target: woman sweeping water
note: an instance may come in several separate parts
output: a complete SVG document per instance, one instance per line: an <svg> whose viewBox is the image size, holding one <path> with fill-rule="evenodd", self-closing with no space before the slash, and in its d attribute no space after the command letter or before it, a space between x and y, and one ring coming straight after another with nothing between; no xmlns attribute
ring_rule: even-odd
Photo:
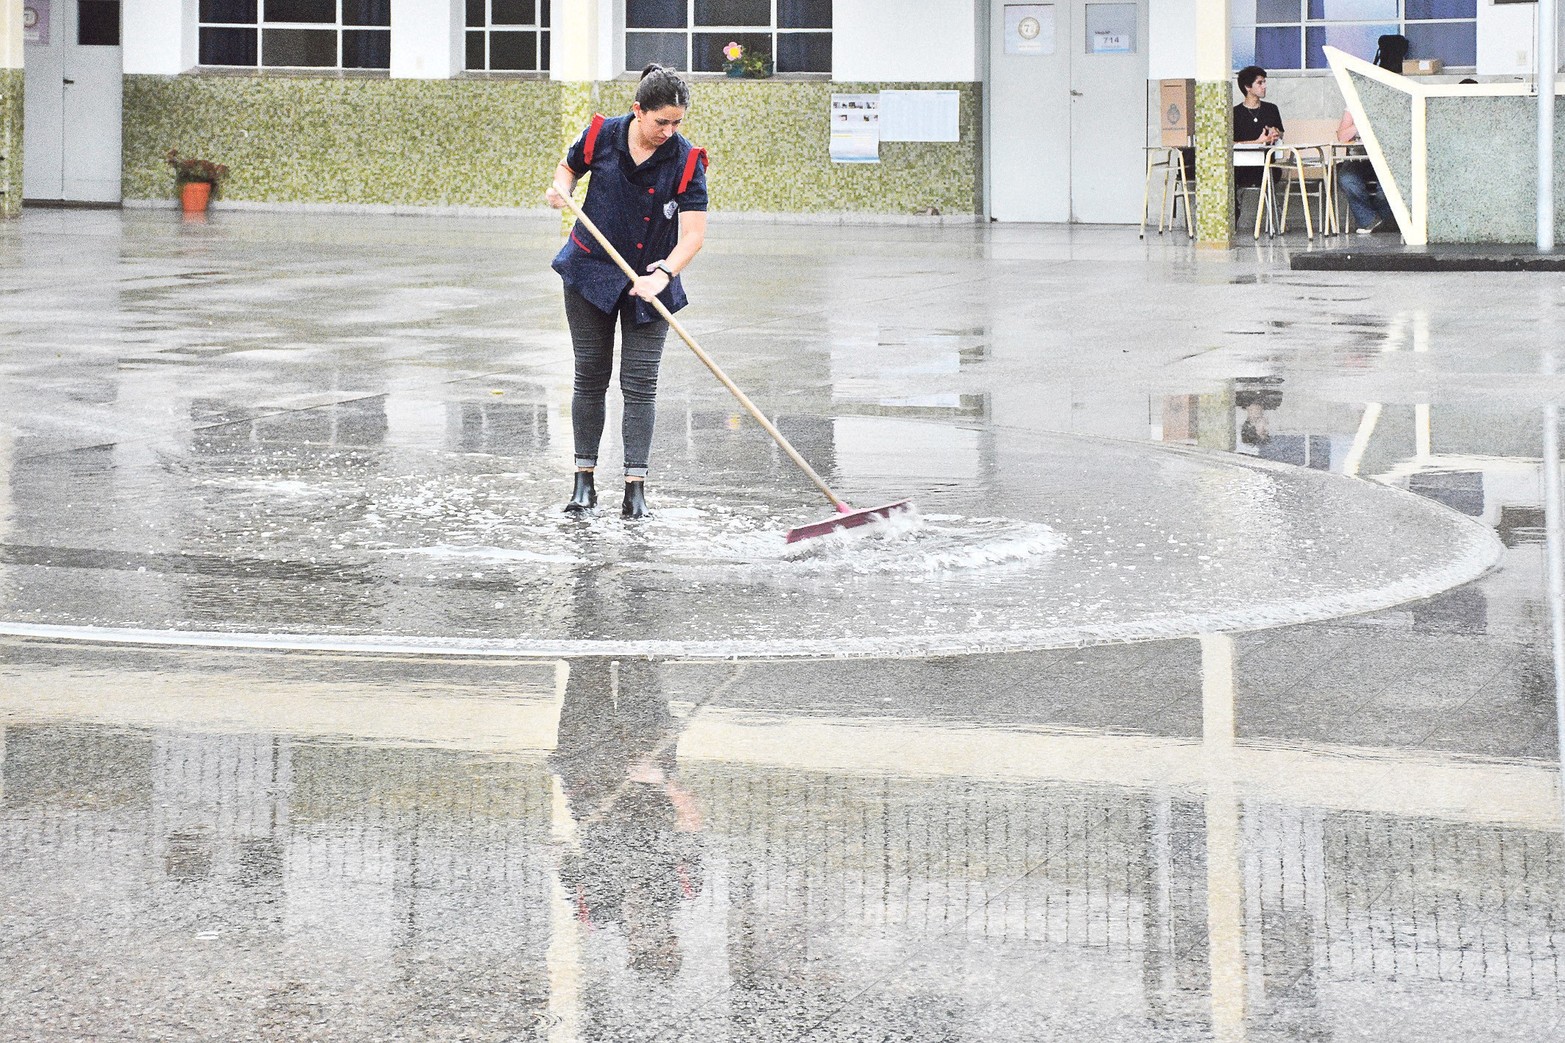
<svg viewBox="0 0 1565 1043"><path fill-rule="evenodd" d="M703 245L706 222L706 154L677 132L689 107L689 86L672 71L653 64L642 73L629 114L609 119L596 115L556 170L555 182L571 193L580 177L592 173L582 210L639 274L632 282L578 222L551 266L563 278L565 308L575 359L572 411L576 471L573 492L565 510L576 514L596 508L594 477L605 419L605 398L613 367L615 324L621 329L620 387L624 401L622 432L625 455L624 518L647 517L645 481L654 422L658 372L668 325L648 302L656 296L673 313L688 303L679 276ZM545 197L557 210L566 204L552 185Z"/></svg>

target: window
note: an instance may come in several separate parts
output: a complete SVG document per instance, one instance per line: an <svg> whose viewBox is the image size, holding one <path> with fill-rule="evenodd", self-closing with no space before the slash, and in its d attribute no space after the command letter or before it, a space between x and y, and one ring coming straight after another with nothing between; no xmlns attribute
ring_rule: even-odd
<svg viewBox="0 0 1565 1043"><path fill-rule="evenodd" d="M628 71L639 71L652 62L691 72L722 72L726 63L721 50L731 41L740 43L748 54L764 53L772 58L776 73L831 73L832 0L626 0L625 64Z"/></svg>
<svg viewBox="0 0 1565 1043"><path fill-rule="evenodd" d="M1233 60L1236 68L1254 64L1271 70L1322 69L1329 67L1322 48L1329 45L1368 60L1373 58L1380 35L1400 33L1409 38L1409 59L1440 59L1447 67L1472 67L1476 65L1476 0L1233 0Z"/></svg>
<svg viewBox="0 0 1565 1043"><path fill-rule="evenodd" d="M390 48L390 0L199 0L199 65L208 66L294 68L389 69Z"/></svg>
<svg viewBox="0 0 1565 1043"><path fill-rule="evenodd" d="M550 69L550 0L466 0L466 68L470 71L513 71L542 72Z"/></svg>

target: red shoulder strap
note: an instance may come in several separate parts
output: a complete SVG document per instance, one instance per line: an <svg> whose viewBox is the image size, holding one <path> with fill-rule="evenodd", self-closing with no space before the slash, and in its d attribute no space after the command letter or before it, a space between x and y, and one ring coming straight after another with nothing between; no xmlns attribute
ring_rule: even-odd
<svg viewBox="0 0 1565 1043"><path fill-rule="evenodd" d="M694 175L697 161L699 161L703 170L710 165L705 148L692 148L688 154L683 172L676 194L682 194L687 188Z"/></svg>
<svg viewBox="0 0 1565 1043"><path fill-rule="evenodd" d="M584 149L584 160L590 166L593 161L594 152L596 141L606 118L600 114L594 114L585 136Z"/></svg>

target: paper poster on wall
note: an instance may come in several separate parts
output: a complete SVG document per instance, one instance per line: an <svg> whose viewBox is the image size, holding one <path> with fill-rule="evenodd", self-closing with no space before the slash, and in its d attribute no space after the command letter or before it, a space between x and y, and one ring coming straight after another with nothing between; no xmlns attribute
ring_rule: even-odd
<svg viewBox="0 0 1565 1043"><path fill-rule="evenodd" d="M880 138L886 141L960 141L960 93L955 90L890 90L880 92Z"/></svg>
<svg viewBox="0 0 1565 1043"><path fill-rule="evenodd" d="M1004 53L1030 56L1054 54L1056 49L1055 34L1055 8L1053 4L1029 4L1025 5L1006 5L1004 28L1005 34Z"/></svg>
<svg viewBox="0 0 1565 1043"><path fill-rule="evenodd" d="M831 98L829 151L832 162L857 163L879 163L880 121L880 98L875 94L833 94Z"/></svg>
<svg viewBox="0 0 1565 1043"><path fill-rule="evenodd" d="M47 45L49 41L49 26L50 0L24 0L22 12L23 36L23 43Z"/></svg>

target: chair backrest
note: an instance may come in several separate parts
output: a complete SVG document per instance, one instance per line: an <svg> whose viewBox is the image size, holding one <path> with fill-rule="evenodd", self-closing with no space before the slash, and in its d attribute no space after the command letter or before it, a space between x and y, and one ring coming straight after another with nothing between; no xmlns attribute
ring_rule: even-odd
<svg viewBox="0 0 1565 1043"><path fill-rule="evenodd" d="M1326 144L1336 141L1336 132L1340 121L1335 119L1306 119L1290 120L1285 118L1286 131L1283 139L1285 144L1298 145Z"/></svg>

